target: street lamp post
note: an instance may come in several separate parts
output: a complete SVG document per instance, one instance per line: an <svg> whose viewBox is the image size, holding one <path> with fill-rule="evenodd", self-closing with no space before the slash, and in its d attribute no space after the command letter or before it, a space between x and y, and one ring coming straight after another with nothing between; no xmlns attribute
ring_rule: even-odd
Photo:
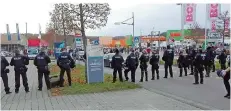
<svg viewBox="0 0 231 111"><path fill-rule="evenodd" d="M121 22L116 22L113 24L117 25L124 24L128 25L132 25L133 27L133 35L132 35L134 39L134 13L133 11L132 13L132 17L128 19ZM125 22L131 19L132 19L133 21L131 24Z"/></svg>
<svg viewBox="0 0 231 111"><path fill-rule="evenodd" d="M181 32L182 38L184 41L184 15L183 17L184 13L183 4L181 3L176 4L181 6Z"/></svg>

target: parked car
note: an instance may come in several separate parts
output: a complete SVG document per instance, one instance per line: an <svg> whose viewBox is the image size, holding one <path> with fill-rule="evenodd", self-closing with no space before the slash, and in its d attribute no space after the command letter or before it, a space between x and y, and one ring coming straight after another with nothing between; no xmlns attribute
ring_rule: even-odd
<svg viewBox="0 0 231 111"><path fill-rule="evenodd" d="M114 53L107 53L109 54L105 54L104 57L104 66L106 67L108 67L112 68L111 61L112 63L112 57L116 54Z"/></svg>

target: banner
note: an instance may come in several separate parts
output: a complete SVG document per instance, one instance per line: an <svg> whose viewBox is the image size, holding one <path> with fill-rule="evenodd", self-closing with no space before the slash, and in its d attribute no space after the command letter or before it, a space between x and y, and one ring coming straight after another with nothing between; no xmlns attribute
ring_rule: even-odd
<svg viewBox="0 0 231 111"><path fill-rule="evenodd" d="M16 27L17 37L19 41L20 39L19 26L17 22L16 24Z"/></svg>
<svg viewBox="0 0 231 111"><path fill-rule="evenodd" d="M226 20L225 18L225 25L224 28L225 26L224 32L227 33L229 32L230 22L231 21L227 18Z"/></svg>
<svg viewBox="0 0 231 111"><path fill-rule="evenodd" d="M103 56L88 56L87 59L87 74L88 80L87 78L88 82L87 80L88 83L93 83L104 82L104 60Z"/></svg>
<svg viewBox="0 0 231 111"><path fill-rule="evenodd" d="M181 30L167 30L166 38L169 42L169 40L173 40L174 38L174 41L179 41L183 40L184 37L182 37L181 32ZM184 30L184 36L191 36L192 34L191 30Z"/></svg>
<svg viewBox="0 0 231 111"><path fill-rule="evenodd" d="M216 32L216 19L212 19L209 21L211 21L210 25L211 23L210 29L211 27L211 32Z"/></svg>
<svg viewBox="0 0 231 111"><path fill-rule="evenodd" d="M183 4L184 16L183 14L184 18L184 24L189 24L187 23L191 24L195 22L196 20L196 4Z"/></svg>
<svg viewBox="0 0 231 111"><path fill-rule="evenodd" d="M41 27L39 23L39 34L38 38L41 39Z"/></svg>
<svg viewBox="0 0 231 111"><path fill-rule="evenodd" d="M8 41L11 41L11 36L9 28L9 26L10 25L6 24L7 33Z"/></svg>
<svg viewBox="0 0 231 111"><path fill-rule="evenodd" d="M221 9L221 8L220 4L209 4L205 7L209 8L206 10L208 10L207 14L208 12L208 18L211 19L215 19L219 16Z"/></svg>

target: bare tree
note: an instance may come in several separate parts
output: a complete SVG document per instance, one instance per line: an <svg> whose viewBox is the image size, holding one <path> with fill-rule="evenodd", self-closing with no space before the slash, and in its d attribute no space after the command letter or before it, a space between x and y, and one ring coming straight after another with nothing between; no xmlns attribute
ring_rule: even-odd
<svg viewBox="0 0 231 111"><path fill-rule="evenodd" d="M190 24L189 29L190 31L191 29L191 34L192 38L190 38L196 42L196 44L200 42L199 41L200 36L203 36L202 30L203 32L203 30L200 25L196 22L194 24Z"/></svg>
<svg viewBox="0 0 231 111"><path fill-rule="evenodd" d="M68 34L69 35L75 30L73 26L72 28L73 19L72 18L72 14L68 9L70 6L70 4L66 3L60 3L58 4L54 4L54 8L52 12L50 12L50 23L48 25L49 29L51 29L55 30L55 33L60 35L64 35L65 39L65 45L67 45L66 40L67 42L66 38Z"/></svg>
<svg viewBox="0 0 231 111"><path fill-rule="evenodd" d="M65 37L65 33L69 34L72 32L76 32L76 30L80 30L82 35L84 45L84 49L86 53L87 39L85 33L85 29L93 29L100 28L106 26L108 18L109 13L110 15L110 10L111 10L108 3L89 3L81 4L83 3L77 4L69 4L66 3L62 4L55 4L55 9L50 13L51 19L51 24L47 26L52 27L52 25L56 26L58 28L54 30L56 30L58 34L64 34ZM85 64L85 68L87 67L86 63L88 62L86 60Z"/></svg>
<svg viewBox="0 0 231 111"><path fill-rule="evenodd" d="M224 37L227 36L225 35L230 36L230 28L228 32L225 32L225 28L226 20L230 21L230 16L229 11L226 11L222 12L219 16L217 22L216 20L217 32L221 34L223 38L223 44L224 42Z"/></svg>

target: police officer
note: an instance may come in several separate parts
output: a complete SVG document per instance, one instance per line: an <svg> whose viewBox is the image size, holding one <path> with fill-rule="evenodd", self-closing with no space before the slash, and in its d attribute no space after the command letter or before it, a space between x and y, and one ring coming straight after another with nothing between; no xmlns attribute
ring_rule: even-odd
<svg viewBox="0 0 231 111"><path fill-rule="evenodd" d="M212 72L215 72L215 56L216 58L215 47L213 45L211 49L212 53L212 67L211 65L212 69Z"/></svg>
<svg viewBox="0 0 231 111"><path fill-rule="evenodd" d="M69 53L68 53L66 48L62 48L61 50L62 52L58 58L57 63L57 64L60 68L61 69L60 74L60 87L64 87L63 82L64 84L64 74L66 70L68 81L70 87L71 85L71 64L75 64L74 60L72 59Z"/></svg>
<svg viewBox="0 0 231 111"><path fill-rule="evenodd" d="M225 48L222 52L217 58L219 61L221 68L221 69L225 70L226 68L226 62L227 54L226 56L226 52Z"/></svg>
<svg viewBox="0 0 231 111"><path fill-rule="evenodd" d="M5 89L6 94L10 94L10 92L11 94L10 89L8 85L8 77L7 73L9 73L9 69L6 69L7 66L9 66L9 64L5 57L1 55L1 76Z"/></svg>
<svg viewBox="0 0 231 111"><path fill-rule="evenodd" d="M160 58L159 54L157 50L153 50L152 55L149 62L150 64L151 66L152 64L152 69L151 67L152 73L152 79L150 80L155 80L155 71L157 75L157 79L159 79L159 63L158 65L159 61L159 57Z"/></svg>
<svg viewBox="0 0 231 111"><path fill-rule="evenodd" d="M138 57L134 54L134 50L132 50L132 52L127 58L125 64L127 68L128 66L127 70L126 68L124 72L126 81L128 81L129 77L128 79L128 72L131 71L131 81L134 82L135 82L135 72L138 66L139 62Z"/></svg>
<svg viewBox="0 0 231 111"><path fill-rule="evenodd" d="M170 45L167 45L167 49L164 53L164 56L163 54L162 60L165 61L164 67L165 69L165 74L164 78L167 78L168 76L168 69L169 67L170 76L173 77L172 67L174 58L174 53L173 49L170 48Z"/></svg>
<svg viewBox="0 0 231 111"><path fill-rule="evenodd" d="M188 75L194 75L194 67L193 62L197 53L196 54L196 50L190 47L190 56L189 54L190 58L190 62L189 60L191 68L191 73Z"/></svg>
<svg viewBox="0 0 231 111"><path fill-rule="evenodd" d="M112 68L114 69L113 72L113 83L117 82L116 81L116 76L118 71L119 77L120 82L123 82L122 73L122 68L124 60L122 56L119 54L119 50L117 48L115 51L116 54L112 57Z"/></svg>
<svg viewBox="0 0 231 111"><path fill-rule="evenodd" d="M138 59L140 54L138 50L139 49L136 49L135 54L137 57Z"/></svg>
<svg viewBox="0 0 231 111"><path fill-rule="evenodd" d="M49 74L50 73L49 70L48 65L51 61L49 57L49 55L48 57L45 53L45 50L42 48L40 53L35 57L34 61L34 65L37 67L38 71L38 83L39 81L38 90L41 91L42 91L42 85L43 81L42 80L44 74L45 81L47 86L48 91L50 89L50 85Z"/></svg>
<svg viewBox="0 0 231 111"><path fill-rule="evenodd" d="M202 54L202 50L200 47L198 50L197 56L196 54L195 58L193 62L194 68L194 73L195 83L192 84L196 84L194 85L199 84L199 80L197 79L199 79L198 74L199 72L200 76L200 84L203 84L203 69L204 71L203 64Z"/></svg>
<svg viewBox="0 0 231 111"><path fill-rule="evenodd" d="M15 51L15 55L16 56L12 57L10 64L12 66L14 66L15 74L15 92L17 93L19 92L20 82L20 75L21 75L23 82L24 87L26 92L29 92L28 81L26 71L27 73L27 67L25 66L29 64L29 58L26 56L20 55L20 54L19 50L17 50Z"/></svg>
<svg viewBox="0 0 231 111"><path fill-rule="evenodd" d="M187 57L183 55L183 51L180 51L178 60L177 61L179 70L180 68L180 73L179 77L182 77L183 70L184 68L185 76L187 76L187 65L186 60L187 62L186 58Z"/></svg>
<svg viewBox="0 0 231 111"><path fill-rule="evenodd" d="M143 82L144 72L145 74L145 80L148 81L148 74L147 67L148 69L148 64L147 64L149 60L149 55L145 49L144 49L140 58L139 57L140 62L141 76L140 82Z"/></svg>
<svg viewBox="0 0 231 111"><path fill-rule="evenodd" d="M207 47L205 59L205 64L206 72L206 76L204 77L209 77L210 75L211 68L213 63L213 52L210 46L208 47Z"/></svg>

